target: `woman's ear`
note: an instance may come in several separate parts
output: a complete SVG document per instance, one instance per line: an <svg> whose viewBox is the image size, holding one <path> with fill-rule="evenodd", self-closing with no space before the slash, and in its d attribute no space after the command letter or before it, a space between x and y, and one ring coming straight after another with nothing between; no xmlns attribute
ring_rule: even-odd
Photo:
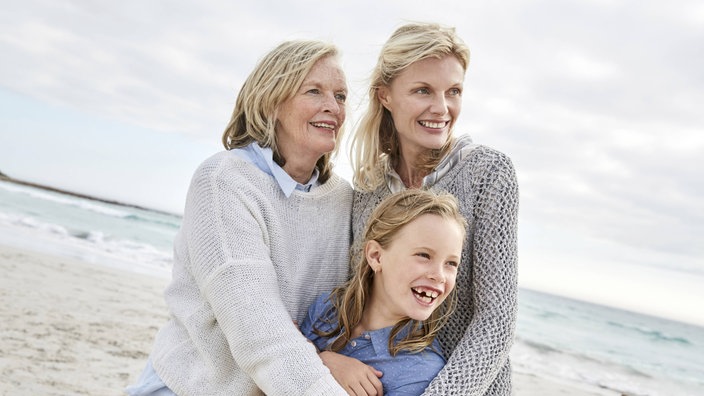
<svg viewBox="0 0 704 396"><path fill-rule="evenodd" d="M381 86L376 89L377 97L380 102L385 108L391 112L390 103L390 92L388 87L386 86Z"/></svg>
<svg viewBox="0 0 704 396"><path fill-rule="evenodd" d="M364 251L365 256L367 263L372 269L376 273L381 271L381 263L382 247L376 240L371 240L366 243Z"/></svg>

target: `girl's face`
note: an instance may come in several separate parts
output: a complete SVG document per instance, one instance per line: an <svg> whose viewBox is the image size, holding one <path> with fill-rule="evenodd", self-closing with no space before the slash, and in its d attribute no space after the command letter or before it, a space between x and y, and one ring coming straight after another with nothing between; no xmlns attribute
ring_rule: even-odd
<svg viewBox="0 0 704 396"><path fill-rule="evenodd" d="M345 119L345 104L347 89L345 76L335 57L326 57L316 62L293 97L282 103L278 111L276 131L278 147L287 163L302 161L314 164L323 155L335 149L337 135Z"/></svg>
<svg viewBox="0 0 704 396"><path fill-rule="evenodd" d="M399 74L388 86L380 87L378 93L380 102L391 114L397 131L402 154L409 158L429 149L439 149L447 142L452 128L461 110L461 97L465 73L459 60L454 55L447 55L439 59L429 58L413 63Z"/></svg>
<svg viewBox="0 0 704 396"><path fill-rule="evenodd" d="M435 309L439 307L454 287L462 250L464 231L462 227L457 221L432 214L424 214L400 229L386 249L375 241L369 241L364 249L368 263L376 272L373 279L372 292L365 313L376 328L388 327L407 317L421 321L427 319Z"/></svg>

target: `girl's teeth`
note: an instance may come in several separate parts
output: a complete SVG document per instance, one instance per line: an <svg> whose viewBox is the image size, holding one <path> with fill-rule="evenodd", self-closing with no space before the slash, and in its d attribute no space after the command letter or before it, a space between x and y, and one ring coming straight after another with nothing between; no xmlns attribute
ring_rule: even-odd
<svg viewBox="0 0 704 396"><path fill-rule="evenodd" d="M414 291L419 299L427 303L431 303L434 299L438 297L439 293L435 291L422 291L416 288L413 288Z"/></svg>

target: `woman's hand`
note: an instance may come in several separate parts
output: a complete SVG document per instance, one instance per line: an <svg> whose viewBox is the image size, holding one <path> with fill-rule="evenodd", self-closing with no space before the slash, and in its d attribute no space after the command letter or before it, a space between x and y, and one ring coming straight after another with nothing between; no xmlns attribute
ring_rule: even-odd
<svg viewBox="0 0 704 396"><path fill-rule="evenodd" d="M381 382L379 379L383 373L365 364L354 358L349 357L330 351L323 351L319 355L323 362L328 368L338 383L352 396L383 396L383 390Z"/></svg>

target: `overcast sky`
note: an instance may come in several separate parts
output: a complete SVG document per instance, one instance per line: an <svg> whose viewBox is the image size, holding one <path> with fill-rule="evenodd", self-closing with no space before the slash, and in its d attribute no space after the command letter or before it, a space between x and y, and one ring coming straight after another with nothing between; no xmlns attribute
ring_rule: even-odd
<svg viewBox="0 0 704 396"><path fill-rule="evenodd" d="M203 159L220 149L220 135L229 118L238 89L261 55L285 39L310 38L332 41L340 47L351 91L349 121L357 119L369 75L382 44L395 28L409 20L433 21L455 26L473 54L465 83L463 111L455 131L507 153L516 165L520 186L520 283L525 286L704 324L704 315L699 306L704 297L704 166L704 3L697 0L652 1L562 0L528 1L402 1L284 2L215 0L205 1L23 1L3 3L0 29L0 171L14 177L99 196L181 213L191 173ZM336 170L349 178L346 152L341 153Z"/></svg>

